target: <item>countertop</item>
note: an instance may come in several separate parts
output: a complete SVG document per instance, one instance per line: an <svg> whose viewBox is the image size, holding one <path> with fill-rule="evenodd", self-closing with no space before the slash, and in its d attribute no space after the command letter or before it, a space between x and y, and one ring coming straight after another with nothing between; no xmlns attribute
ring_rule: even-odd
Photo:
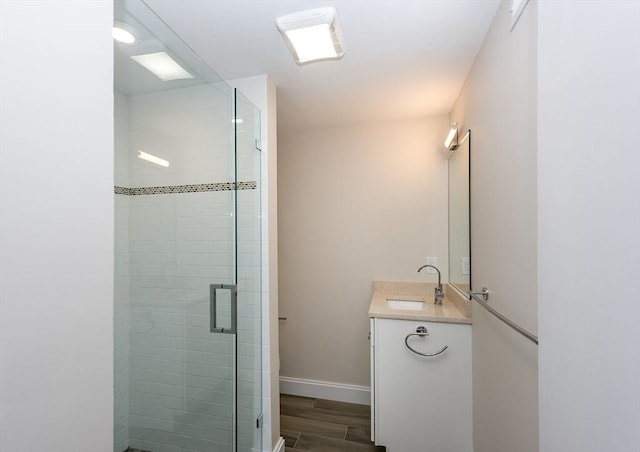
<svg viewBox="0 0 640 452"><path fill-rule="evenodd" d="M447 284L444 285L445 296L442 305L434 305L434 294L435 284L427 283L383 281L373 281L373 295L368 313L370 318L381 318L407 320L414 320L438 322L471 324L470 308L468 300L458 292ZM413 310L393 309L388 306L387 299L394 299L424 301L424 310Z"/></svg>

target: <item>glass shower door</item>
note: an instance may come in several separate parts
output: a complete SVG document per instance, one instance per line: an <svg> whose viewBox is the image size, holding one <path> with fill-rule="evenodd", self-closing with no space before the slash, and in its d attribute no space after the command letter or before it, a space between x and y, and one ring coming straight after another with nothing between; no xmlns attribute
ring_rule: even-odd
<svg viewBox="0 0 640 452"><path fill-rule="evenodd" d="M261 321L260 158L255 139L259 130L260 112L225 83L191 51L142 1L115 1L115 18L137 34L139 45L114 43L115 79L116 252L114 452L135 449L154 452L228 452L261 450ZM184 68L190 78L162 81L133 58L152 51L165 53Z"/></svg>
<svg viewBox="0 0 640 452"><path fill-rule="evenodd" d="M260 135L260 112L237 88L234 92L235 115L234 120L236 159L236 225L238 309L237 360L237 384L238 452L262 451L262 323L261 296L262 290L261 279L262 269L261 246L261 203L259 186L261 178Z"/></svg>

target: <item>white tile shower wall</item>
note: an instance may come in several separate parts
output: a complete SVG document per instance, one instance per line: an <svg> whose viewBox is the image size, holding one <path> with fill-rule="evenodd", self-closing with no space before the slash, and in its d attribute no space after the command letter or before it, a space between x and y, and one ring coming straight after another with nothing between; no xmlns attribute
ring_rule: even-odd
<svg viewBox="0 0 640 452"><path fill-rule="evenodd" d="M115 234L115 251L114 310L114 452L121 452L127 448L128 433L129 389L129 356L130 352L129 333L129 264L128 241L128 222L129 200L126 196L116 195L115 204L116 213Z"/></svg>
<svg viewBox="0 0 640 452"><path fill-rule="evenodd" d="M115 244L114 313L114 452L122 452L128 447L129 403L129 251L129 197L115 194ZM128 159L128 111L127 98L120 93L114 92L114 160L115 184L119 186L129 186Z"/></svg>
<svg viewBox="0 0 640 452"><path fill-rule="evenodd" d="M175 432L179 430L182 436L218 441L218 447L228 439L231 431L231 408L233 384L233 336L209 333L209 283L231 283L233 272L230 260L233 256L231 228L233 219L228 213L228 192L198 193L131 197L131 248L131 411L132 439L143 441L157 440L154 429ZM238 345L238 369L239 419L254 425L256 402L252 395L261 383L260 361L255 349L260 350L259 259L249 253L247 243L240 241L238 247L245 250L238 259L253 262L253 270L239 267ZM251 203L245 201L239 204L239 213ZM239 443L254 440L239 435Z"/></svg>
<svg viewBox="0 0 640 452"><path fill-rule="evenodd" d="M129 111L128 98L124 95L116 91L114 94L114 171L115 175L114 182L116 186L129 186L129 164L128 159L129 151Z"/></svg>
<svg viewBox="0 0 640 452"><path fill-rule="evenodd" d="M232 143L231 115L231 92L208 86L194 87L131 97L129 102L131 119L130 154L131 187L139 187L177 185L232 181L233 171L230 151ZM170 161L170 166L166 169L136 158L138 149Z"/></svg>
<svg viewBox="0 0 640 452"><path fill-rule="evenodd" d="M233 276L233 218L230 214L229 191L181 194L137 196L131 198L130 228L132 301L131 306L131 386L132 440L159 442L181 447L222 447L230 442L233 380L233 336L209 333L209 285L213 283L231 283ZM160 442L156 430L173 433ZM203 443L192 443L197 438Z"/></svg>

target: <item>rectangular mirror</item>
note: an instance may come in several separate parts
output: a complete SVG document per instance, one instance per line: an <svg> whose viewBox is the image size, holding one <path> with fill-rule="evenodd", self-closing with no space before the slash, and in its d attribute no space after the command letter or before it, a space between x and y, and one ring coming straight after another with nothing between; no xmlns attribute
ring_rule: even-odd
<svg viewBox="0 0 640 452"><path fill-rule="evenodd" d="M448 164L449 224L449 283L466 295L471 288L470 222L470 130L468 130L458 142L457 146L450 153Z"/></svg>

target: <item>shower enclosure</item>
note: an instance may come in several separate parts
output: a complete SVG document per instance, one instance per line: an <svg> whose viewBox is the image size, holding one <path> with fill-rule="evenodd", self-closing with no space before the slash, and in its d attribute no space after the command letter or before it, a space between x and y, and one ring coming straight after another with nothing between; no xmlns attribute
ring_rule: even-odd
<svg viewBox="0 0 640 452"><path fill-rule="evenodd" d="M114 42L115 97L115 204L116 212L115 269L115 366L114 451L139 450L158 452L262 451L261 324L260 112L240 93L227 85L140 0L115 1L115 23L136 37L133 43ZM165 62L147 63L159 55Z"/></svg>

